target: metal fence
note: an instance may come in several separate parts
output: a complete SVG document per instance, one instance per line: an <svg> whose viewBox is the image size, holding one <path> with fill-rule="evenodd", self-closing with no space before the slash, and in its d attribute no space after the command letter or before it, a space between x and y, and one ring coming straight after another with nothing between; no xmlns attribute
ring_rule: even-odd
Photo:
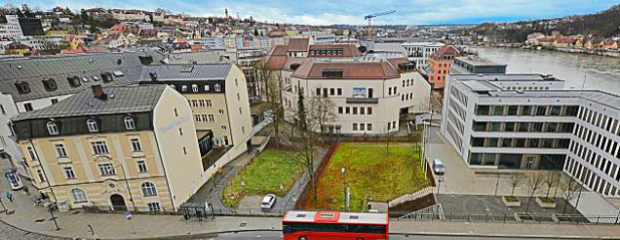
<svg viewBox="0 0 620 240"><path fill-rule="evenodd" d="M471 222L480 222L523 223L542 223L573 224L595 224L620 225L620 215L613 216L609 215L587 216L571 214L546 214L524 213L505 213L501 214L481 213L431 213L427 212L411 213L405 215L401 215L398 213L390 212L391 217L398 221L438 221Z"/></svg>

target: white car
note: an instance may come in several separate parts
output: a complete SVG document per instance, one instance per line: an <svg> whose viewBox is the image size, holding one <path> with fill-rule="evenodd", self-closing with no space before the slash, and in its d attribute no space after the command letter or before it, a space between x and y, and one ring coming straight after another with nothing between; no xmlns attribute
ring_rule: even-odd
<svg viewBox="0 0 620 240"><path fill-rule="evenodd" d="M263 199L261 203L261 209L266 209L264 210L271 209L275 204L276 200L276 196L273 194L267 194Z"/></svg>

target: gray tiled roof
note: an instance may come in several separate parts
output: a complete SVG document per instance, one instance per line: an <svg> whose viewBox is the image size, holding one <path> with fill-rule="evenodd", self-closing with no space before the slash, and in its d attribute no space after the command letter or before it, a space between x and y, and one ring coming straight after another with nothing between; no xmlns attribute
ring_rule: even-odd
<svg viewBox="0 0 620 240"><path fill-rule="evenodd" d="M45 108L29 112L20 113L11 120L18 121L32 119L69 117L129 113L148 112L154 109L167 85L152 85L142 86L134 85L129 86L104 87L103 90L108 96L107 100L101 100L93 96L92 89L85 90L53 105Z"/></svg>
<svg viewBox="0 0 620 240"><path fill-rule="evenodd" d="M138 57L148 55L153 57L153 64L158 64L163 57L160 53L149 51L151 52L107 53L81 54L11 59L0 60L0 92L11 94L16 102L25 101L43 98L73 94L85 89L89 89L91 85L97 84L101 84L105 86L112 86L132 84L137 82L141 74L143 65ZM121 77L114 77L114 81L108 83L104 83L100 80L95 82L91 76L100 76L100 73L113 72L120 71L125 75ZM70 86L67 78L72 76L85 77L89 78L89 82L82 82L82 86L74 87ZM47 91L43 85L42 80L51 78L55 79L58 88L53 91ZM24 94L20 94L14 83L23 81L28 82L31 92Z"/></svg>
<svg viewBox="0 0 620 240"><path fill-rule="evenodd" d="M175 64L171 64L167 65L157 65L145 66L142 70L140 81L151 81L150 73L157 73L157 79L163 81L173 81L177 80L181 81L190 80L225 80L231 70L231 64L197 64L191 65L185 64L181 65Z"/></svg>

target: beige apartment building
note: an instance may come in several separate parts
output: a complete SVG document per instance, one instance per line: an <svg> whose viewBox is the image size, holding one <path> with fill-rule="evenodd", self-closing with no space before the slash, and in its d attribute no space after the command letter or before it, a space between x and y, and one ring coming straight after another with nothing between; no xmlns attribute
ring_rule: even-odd
<svg viewBox="0 0 620 240"><path fill-rule="evenodd" d="M114 210L153 211L175 211L197 191L206 180L201 161L192 111L184 97L168 85L128 86L103 88L99 85L94 85L91 90L85 90L46 108L22 113L12 119L12 126L19 146L31 175L33 186L44 195L63 206L73 209L88 206L110 207Z"/></svg>
<svg viewBox="0 0 620 240"><path fill-rule="evenodd" d="M140 81L140 85L165 85L172 86L187 99L192 111L201 153L204 157L214 149L225 149L226 153L223 157L216 159L205 159L203 165L210 175L216 170L246 151L253 132L251 115L246 80L244 74L236 65L228 63L218 63L216 64L185 64L153 65L144 67Z"/></svg>

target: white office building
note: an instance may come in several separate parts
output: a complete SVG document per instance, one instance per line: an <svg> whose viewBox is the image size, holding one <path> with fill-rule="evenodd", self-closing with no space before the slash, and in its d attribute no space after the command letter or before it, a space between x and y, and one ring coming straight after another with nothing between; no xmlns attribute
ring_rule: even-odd
<svg viewBox="0 0 620 240"><path fill-rule="evenodd" d="M0 15L0 39L7 38L14 39L18 39L24 36L21 27L19 23L18 16L16 15Z"/></svg>
<svg viewBox="0 0 620 240"><path fill-rule="evenodd" d="M562 90L564 82L550 76L530 74L513 74L481 75L470 74L466 75L451 75L448 79L446 86L441 132L470 168L503 169L553 169L562 170L582 183L587 189L598 192L608 197L619 197L620 181L620 153L618 145L620 141L620 96L598 91L576 90Z"/></svg>
<svg viewBox="0 0 620 240"><path fill-rule="evenodd" d="M433 54L446 44L435 42L406 42L401 45L407 50L407 52L409 61L415 62L419 68L424 68L428 65L428 60L432 54Z"/></svg>

